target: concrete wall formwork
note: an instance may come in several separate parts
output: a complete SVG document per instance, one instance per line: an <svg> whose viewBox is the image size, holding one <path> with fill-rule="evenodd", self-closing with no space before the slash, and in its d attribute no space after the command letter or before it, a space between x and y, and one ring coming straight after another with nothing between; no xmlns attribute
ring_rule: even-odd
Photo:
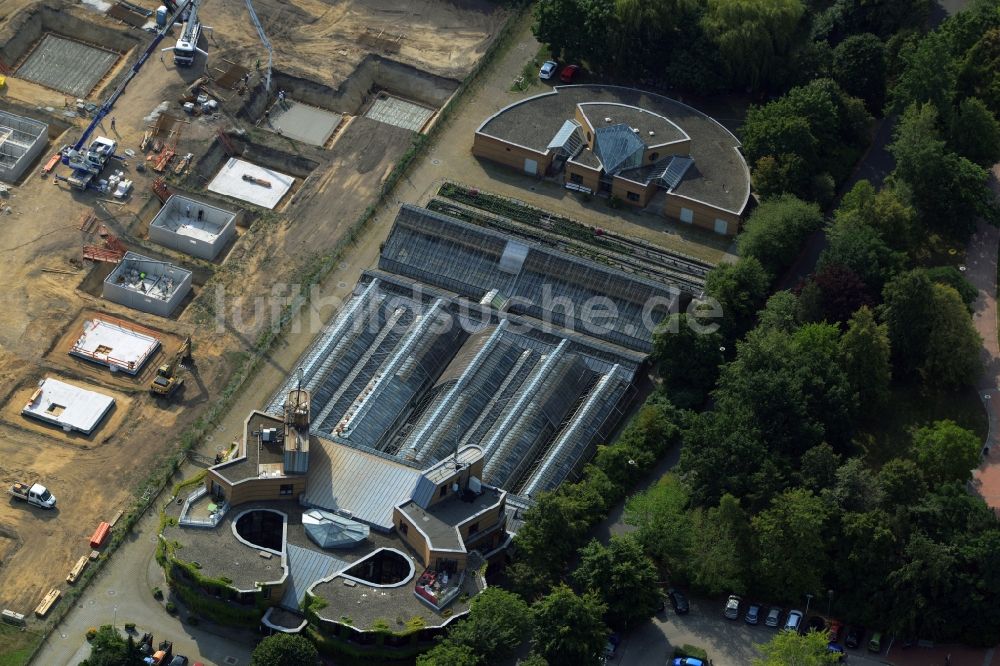
<svg viewBox="0 0 1000 666"><path fill-rule="evenodd" d="M236 213L199 201L175 194L171 196L150 223L148 238L159 244L202 259L214 260L235 235Z"/></svg>
<svg viewBox="0 0 1000 666"><path fill-rule="evenodd" d="M109 300L145 312L165 317L170 316L177 308L191 290L192 273L182 268L128 251L121 262L104 281L102 295Z"/></svg>
<svg viewBox="0 0 1000 666"><path fill-rule="evenodd" d="M16 182L41 153L47 144L48 134L48 126L44 123L0 110L0 180L7 182Z"/></svg>

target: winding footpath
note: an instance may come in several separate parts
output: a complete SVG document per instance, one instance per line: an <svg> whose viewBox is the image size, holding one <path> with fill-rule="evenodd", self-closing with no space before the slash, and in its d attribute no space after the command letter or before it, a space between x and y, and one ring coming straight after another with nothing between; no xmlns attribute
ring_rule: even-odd
<svg viewBox="0 0 1000 666"><path fill-rule="evenodd" d="M1000 346L998 342L997 299L997 264L1000 247L1000 229L981 222L967 249L967 263L966 278L980 291L974 306L973 318L975 327L983 340L982 354L984 369L979 386L979 392L989 419L989 432L985 443L982 464L974 473L973 485L989 506L1000 512L1000 449L996 446L1000 440ZM993 167L992 188L1000 196L1000 164Z"/></svg>

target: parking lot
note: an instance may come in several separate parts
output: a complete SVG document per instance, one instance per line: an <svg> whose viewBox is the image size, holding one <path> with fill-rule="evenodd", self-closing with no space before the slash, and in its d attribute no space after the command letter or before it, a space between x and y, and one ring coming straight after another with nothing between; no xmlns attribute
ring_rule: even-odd
<svg viewBox="0 0 1000 666"><path fill-rule="evenodd" d="M667 610L656 615L654 619L625 636L611 664L623 666L661 666L669 663L674 647L689 644L704 648L715 666L748 666L757 655L755 645L769 640L777 630L760 625L748 626L741 617L737 622L723 618L723 600L689 599L691 609L688 615L677 615L667 605ZM846 663L864 666L888 663L882 655L876 655L863 650L848 650Z"/></svg>

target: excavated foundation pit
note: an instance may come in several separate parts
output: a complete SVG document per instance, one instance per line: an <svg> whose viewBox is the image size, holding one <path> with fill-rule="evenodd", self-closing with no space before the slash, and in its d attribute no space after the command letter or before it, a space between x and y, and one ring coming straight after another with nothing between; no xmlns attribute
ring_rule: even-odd
<svg viewBox="0 0 1000 666"><path fill-rule="evenodd" d="M92 46L52 33L47 33L35 46L16 71L15 76L78 97L86 97L107 73L121 55L115 52Z"/></svg>
<svg viewBox="0 0 1000 666"><path fill-rule="evenodd" d="M376 55L368 55L347 78L335 87L279 70L273 71L271 95L265 95L261 86L240 111L241 115L265 128L306 143L328 146L332 135L344 126L342 117L365 116L377 121L417 132L425 131L438 111L453 95L459 84L456 80L438 76L405 64ZM278 97L283 92L283 101Z"/></svg>
<svg viewBox="0 0 1000 666"><path fill-rule="evenodd" d="M125 31L69 3L49 2L29 7L9 19L0 35L0 59L11 67L14 76L75 97L99 96L122 75L124 61L136 56L136 46L144 44L148 36L145 32Z"/></svg>

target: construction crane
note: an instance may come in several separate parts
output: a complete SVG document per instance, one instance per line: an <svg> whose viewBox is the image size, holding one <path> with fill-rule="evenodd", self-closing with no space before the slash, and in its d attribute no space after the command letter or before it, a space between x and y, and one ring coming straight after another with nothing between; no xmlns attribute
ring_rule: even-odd
<svg viewBox="0 0 1000 666"><path fill-rule="evenodd" d="M271 78L272 68L273 50L270 42L266 35L252 4L252 0L245 0L249 15L258 33L260 39L268 54L267 66L264 78L265 94L269 93Z"/></svg>
<svg viewBox="0 0 1000 666"><path fill-rule="evenodd" d="M195 53L199 52L207 57L208 53L198 47L198 43L202 29L211 30L210 26L202 26L198 17L198 12L202 0L192 0L188 6L186 15L181 15L183 22L180 35L173 47L167 47L162 51L173 51L175 65L179 66L188 67L194 63Z"/></svg>
<svg viewBox="0 0 1000 666"><path fill-rule="evenodd" d="M150 392L154 395L166 398L170 398L183 384L184 380L178 376L178 369L182 362L191 357L191 338L187 337L172 359L167 363L158 367L149 388Z"/></svg>

